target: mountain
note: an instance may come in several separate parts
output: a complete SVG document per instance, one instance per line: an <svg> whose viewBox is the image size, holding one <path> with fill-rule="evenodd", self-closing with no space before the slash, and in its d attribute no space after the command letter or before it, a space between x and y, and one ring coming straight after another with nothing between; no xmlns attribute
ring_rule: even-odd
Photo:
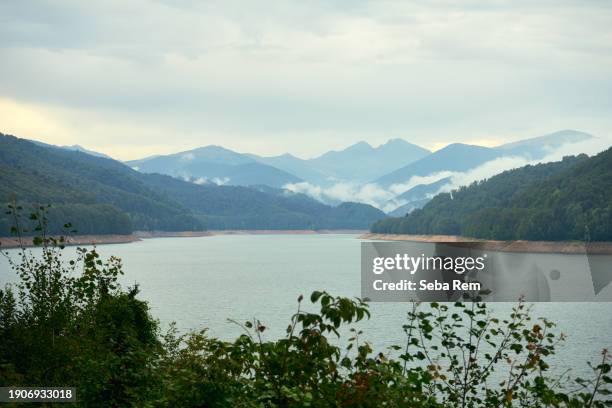
<svg viewBox="0 0 612 408"><path fill-rule="evenodd" d="M259 162L285 171L303 180L315 185L319 185L323 186L328 185L332 182L332 176L314 166L309 160L305 160L287 153L282 155L269 157L248 154L248 156Z"/></svg>
<svg viewBox="0 0 612 408"><path fill-rule="evenodd" d="M425 176L446 171L463 172L477 167L491 160L501 157L521 156L533 160L541 159L556 149L567 144L581 142L593 138L590 134L573 130L564 130L542 136L506 144L493 148L457 143L449 145L415 162L398 169L373 181L387 187L393 184L406 183L412 176Z"/></svg>
<svg viewBox="0 0 612 408"><path fill-rule="evenodd" d="M466 171L486 162L494 159L503 155L501 151L495 149L479 146L457 143L453 143L425 157L375 180L374 182L383 186L389 186L395 184L407 183L414 176L425 176L446 171L457 172L461 172Z"/></svg>
<svg viewBox="0 0 612 408"><path fill-rule="evenodd" d="M340 151L331 151L309 161L310 165L338 180L366 182L420 159L430 154L428 150L400 139L393 139L375 148L363 141L348 147Z"/></svg>
<svg viewBox="0 0 612 408"><path fill-rule="evenodd" d="M405 217L386 219L373 225L372 230L378 232L418 234L438 234L461 235L479 238L507 240L517 239L532 240L581 240L612 241L612 148L590 158L585 155L565 157L562 161L523 167L501 173L486 180L459 189L451 194L439 194L420 210L416 210Z"/></svg>
<svg viewBox="0 0 612 408"><path fill-rule="evenodd" d="M426 184L420 184L415 186L394 198L397 200L402 200L410 202L411 201L419 200L437 192L439 189L450 182L450 177L446 177L434 182Z"/></svg>
<svg viewBox="0 0 612 408"><path fill-rule="evenodd" d="M141 172L148 173L159 173L182 178L186 180L194 180L200 183L211 182L218 184L226 184L248 186L248 185L263 184L276 187L281 187L286 184L300 182L301 179L287 172L265 164L260 163L249 156L234 152L219 146L207 146L204 147L169 155L158 156L125 162L131 167Z"/></svg>
<svg viewBox="0 0 612 408"><path fill-rule="evenodd" d="M93 156L100 157L108 159L111 159L111 157L105 154L90 150L83 147L77 144L73 144L75 145L58 146L62 149L70 150L75 151L79 151Z"/></svg>
<svg viewBox="0 0 612 408"><path fill-rule="evenodd" d="M388 212L387 215L391 217L401 217L406 215L417 209L421 208L429 202L431 198L426 197L420 199L414 200L401 205L393 210Z"/></svg>
<svg viewBox="0 0 612 408"><path fill-rule="evenodd" d="M538 159L543 157L548 153L566 144L576 143L588 140L594 137L587 133L574 130L562 130L546 135L506 144L496 147L496 149L504 151L506 155L516 155L525 156L534 159Z"/></svg>
<svg viewBox="0 0 612 408"><path fill-rule="evenodd" d="M27 140L35 144L43 147L52 148L62 149L74 151L79 151L96 157L100 157L104 158L111 159L111 157L105 154L90 150L83 147L77 144L60 146L49 144L42 142L34 140Z"/></svg>
<svg viewBox="0 0 612 408"><path fill-rule="evenodd" d="M422 208L440 189L442 187L450 182L450 178L446 177L434 182L427 184L419 184L404 192L388 202L387 205L392 205L398 203L402 204L388 214L392 216L403 216L418 208Z"/></svg>
<svg viewBox="0 0 612 408"><path fill-rule="evenodd" d="M350 182L366 182L428 155L429 151L401 139L392 139L384 144L374 148L366 142L359 142L339 151L331 151L312 159L304 160L288 154L273 157L250 156L258 161L282 169L303 179L312 184L326 187L341 181Z"/></svg>
<svg viewBox="0 0 612 408"><path fill-rule="evenodd" d="M5 204L14 198L28 209L34 204L53 204L54 220L51 227L56 230L67 221L73 223L81 234L128 233L134 229L145 230L182 230L203 229L204 225L179 203L150 188L143 180L139 173L116 161L93 156L82 152L37 145L25 140L0 134L0 203ZM4 217L0 217L0 235L4 235L10 222Z"/></svg>
<svg viewBox="0 0 612 408"><path fill-rule="evenodd" d="M165 174L190 180L209 181L224 184L248 186L253 185L265 185L280 188L287 184L304 181L321 186L329 186L339 181L364 182L428 155L429 151L400 139L393 139L382 145L375 148L364 142L360 142L340 151L331 151L313 159L304 160L289 154L270 157L237 153L219 146L209 146L179 153L130 161L125 163L141 172Z"/></svg>
<svg viewBox="0 0 612 408"><path fill-rule="evenodd" d="M343 203L335 207L324 204L308 196L266 186L246 187L209 184L205 185L196 185L158 174L146 175L148 184L156 190L161 190L170 197L175 199L198 215L206 224L209 229L358 229L367 229L371 223L386 216L383 212L369 205L358 203Z"/></svg>
<svg viewBox="0 0 612 408"><path fill-rule="evenodd" d="M344 203L336 207L327 206L303 195L267 187L269 191L237 186L199 185L165 175L141 173L117 161L93 156L77 151L39 146L26 140L0 134L0 203L9 203L14 198L26 208L39 204L52 204L51 229L57 231L69 220L81 234L127 233L136 230L163 230L167 231L235 228L250 229L364 229L373 222L384 217L384 213L368 205L353 203ZM12 222L4 213L0 217L0 236L9 229Z"/></svg>

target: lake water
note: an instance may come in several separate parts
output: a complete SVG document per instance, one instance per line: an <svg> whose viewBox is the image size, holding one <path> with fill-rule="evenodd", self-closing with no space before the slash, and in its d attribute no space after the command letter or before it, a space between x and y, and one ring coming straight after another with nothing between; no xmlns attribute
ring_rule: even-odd
<svg viewBox="0 0 612 408"><path fill-rule="evenodd" d="M226 235L190 238L163 238L149 239L134 243L98 246L98 250L104 256L114 255L123 259L125 275L121 279L123 285L140 284L141 297L149 302L153 313L165 327L173 320L181 331L208 328L210 335L231 340L241 333L241 328L227 321L228 317L243 322L257 317L270 329L266 332L269 339L283 334L296 307L296 299L301 293L307 298L312 291L324 289L335 295L360 296L360 242L355 235L331 235ZM602 348L612 346L612 303L537 303L534 315L547 317L558 324L558 330L567 334L568 338L554 362L558 368L577 367L578 373L586 367L585 361L597 358ZM371 307L372 319L360 327L364 330L363 338L371 342L378 351L394 344L402 344L405 338L402 328L409 305L402 303L373 303ZM0 284L15 280L5 259L0 259ZM500 316L509 312L511 304L497 303L489 305Z"/></svg>

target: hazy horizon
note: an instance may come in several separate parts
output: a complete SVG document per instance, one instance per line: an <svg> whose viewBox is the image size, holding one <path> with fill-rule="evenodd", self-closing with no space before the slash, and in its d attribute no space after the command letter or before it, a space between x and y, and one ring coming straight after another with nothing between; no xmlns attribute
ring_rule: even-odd
<svg viewBox="0 0 612 408"><path fill-rule="evenodd" d="M492 146L543 135L562 129L578 129L612 142L612 3L603 1L497 1L484 4L428 1L410 2L274 2L263 9L256 4L231 1L217 3L192 1L78 2L68 0L41 2L27 1L0 3L0 124L2 132L57 145L80 145L121 160L178 152L213 144L237 151L269 156L290 153L301 158L311 158L330 150L338 150L362 140L374 146L396 137L434 151L453 142Z"/></svg>
<svg viewBox="0 0 612 408"><path fill-rule="evenodd" d="M536 136L528 137L521 139L514 139L510 142L500 141L499 143L491 144L466 143L458 141L441 144L439 144L434 148L429 148L424 145L412 142L403 138L390 138L382 142L372 143L366 140L356 140L344 146L327 150L323 150L311 156L304 157L291 151L287 151L273 155L266 155L258 154L262 157L276 157L288 154L299 159L306 160L314 159L331 152L339 152L359 144L364 143L375 149L379 148L393 141L400 140L428 150L432 153L442 149L453 144L466 144L484 147L495 148L505 144L520 141L524 141L554 134L558 132L571 131L582 132L590 135L594 138L585 144L584 142L572 143L566 145L570 148L578 148L576 153L586 153L590 155L600 152L609 145L612 141L578 129L562 129ZM118 158L87 145L79 143L69 144L56 144L42 140L0 130L0 134L11 135L19 138L36 142L40 142L64 148L74 148L76 147L98 153L106 154L112 158L124 162L135 161L154 157L180 154L189 152L200 148L217 147L232 151L239 154L257 154L250 151L241 151L232 149L222 144L215 143L177 150L170 146L169 150L146 156L131 157L125 158Z"/></svg>

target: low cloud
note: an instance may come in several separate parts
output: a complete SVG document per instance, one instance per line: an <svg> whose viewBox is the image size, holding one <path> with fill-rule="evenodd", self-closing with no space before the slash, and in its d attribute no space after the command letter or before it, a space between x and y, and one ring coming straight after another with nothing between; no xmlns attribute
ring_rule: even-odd
<svg viewBox="0 0 612 408"><path fill-rule="evenodd" d="M604 140L599 138L595 138L575 143L568 143L554 149L551 148L545 157L536 160L521 156L502 157L492 160L465 172L455 172L450 175L450 181L439 189L436 193L448 192L469 184L486 179L503 172L528 165L535 165L541 163L547 163L562 160L564 156L569 156L584 153L592 156L604 150L609 147L608 143Z"/></svg>
<svg viewBox="0 0 612 408"><path fill-rule="evenodd" d="M211 179L212 182L218 185L224 185L228 183L229 183L230 179L229 177L224 177L222 178L216 177Z"/></svg>
<svg viewBox="0 0 612 408"><path fill-rule="evenodd" d="M328 187L324 187L306 182L286 184L283 188L293 192L306 194L320 201L331 204L348 201L360 202L374 206L386 212L392 211L409 201L397 197L403 193L421 184L430 184L448 177L449 181L435 192L427 194L425 198L430 198L440 193L449 192L477 181L484 180L505 171L525 166L561 160L565 156L583 153L594 155L610 147L605 139L596 138L576 143L569 143L549 151L543 158L535 160L524 156L505 156L490 161L464 172L441 171L424 176L413 176L404 183L398 183L386 188L374 183L363 184L346 182L340 182Z"/></svg>
<svg viewBox="0 0 612 408"><path fill-rule="evenodd" d="M455 172L447 171L441 171L443 172L438 172L425 176L414 176L409 179L406 183L401 183L393 184L388 189L396 195L399 195L405 192L418 185L425 184L430 184L442 179L452 176Z"/></svg>
<svg viewBox="0 0 612 408"><path fill-rule="evenodd" d="M183 180L194 183L195 184L201 185L210 184L212 183L218 185L222 185L226 184L230 181L230 177L225 177L221 178L217 177L212 178L200 177L196 178L187 176L183 176Z"/></svg>
<svg viewBox="0 0 612 408"><path fill-rule="evenodd" d="M196 156L192 153L185 153L180 157L180 161L187 162L192 161L195 157Z"/></svg>
<svg viewBox="0 0 612 408"><path fill-rule="evenodd" d="M328 187L323 187L306 182L285 184L283 188L296 193L303 193L321 201L331 204L348 201L359 202L372 205L381 208L384 202L391 199L396 195L392 192L384 189L375 183L361 184L350 182L340 182Z"/></svg>

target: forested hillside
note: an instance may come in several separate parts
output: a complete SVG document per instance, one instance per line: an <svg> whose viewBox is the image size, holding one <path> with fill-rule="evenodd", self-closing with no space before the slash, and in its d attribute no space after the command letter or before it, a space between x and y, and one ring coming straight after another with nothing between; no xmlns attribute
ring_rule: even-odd
<svg viewBox="0 0 612 408"><path fill-rule="evenodd" d="M260 191L252 188L194 184L163 175L140 173L117 161L90 155L82 152L37 145L29 141L0 134L0 203L7 204L14 199L25 207L41 204L52 204L49 216L51 231L57 232L65 222L71 222L80 234L122 234L137 230L154 230L173 231L236 228L247 229L366 228L373 222L384 217L383 213L373 207L362 204L346 204L331 208L301 194L292 194L283 190ZM3 211L0 217L0 236L7 234L13 222Z"/></svg>
<svg viewBox="0 0 612 408"><path fill-rule="evenodd" d="M415 234L438 234L461 235L487 239L509 240L514 239L537 240L612 240L612 148L590 158L586 156L566 157L563 161L526 167L504 172L485 181L479 182L453 192L438 195L422 209L400 218L391 218L377 222L372 227L372 232Z"/></svg>
<svg viewBox="0 0 612 408"><path fill-rule="evenodd" d="M147 185L172 197L194 212L199 219L206 224L209 229L367 229L371 223L386 216L383 212L369 205L357 203L343 203L336 207L326 205L308 196L265 186L253 188L238 186L197 185L158 174L143 174L142 178Z"/></svg>
<svg viewBox="0 0 612 408"><path fill-rule="evenodd" d="M41 147L27 141L10 136L0 136L0 202L7 203L14 199L25 207L34 204L53 204L50 213L51 230L57 232L57 227L70 221L81 234L130 233L133 229L144 230L195 230L204 228L202 222L193 217L183 206L150 188L141 181L138 173L115 161L92 156L83 152ZM11 222L3 213L0 234L5 235Z"/></svg>

